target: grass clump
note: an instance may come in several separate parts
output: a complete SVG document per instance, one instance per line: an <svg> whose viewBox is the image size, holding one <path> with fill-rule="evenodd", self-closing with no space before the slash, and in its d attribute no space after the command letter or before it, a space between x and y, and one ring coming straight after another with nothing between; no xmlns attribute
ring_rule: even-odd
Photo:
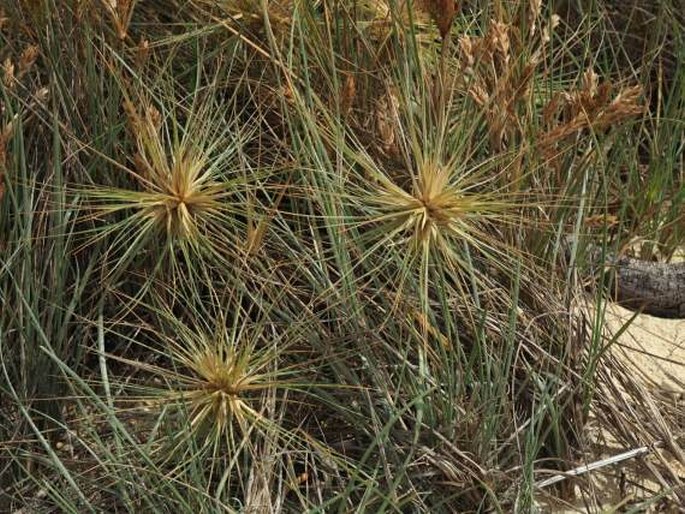
<svg viewBox="0 0 685 514"><path fill-rule="evenodd" d="M245 165L241 160L242 147L248 143L247 131L238 124L240 112L231 121L216 115L216 105L202 105L199 98L193 98L189 106L172 104L170 112L166 107L164 116L148 99L131 100L125 93L123 105L129 127L130 137L134 142L131 166L115 165L123 167L125 187L92 186L84 192L92 205L93 217L104 220L96 230L96 240L107 240L112 254L119 258L111 267L116 270L140 253L150 253L152 269L159 268L163 261L180 275L197 274L202 265L225 263L240 253L245 244L238 230L245 203L243 194L251 186L245 181L258 182L260 178L257 172L252 176L244 172Z"/></svg>
<svg viewBox="0 0 685 514"><path fill-rule="evenodd" d="M674 64L667 83L654 82L650 67L618 70L606 56L617 47L594 49L603 1L572 15L568 2L471 2L460 11L452 1L107 2L103 11L95 3L10 1L0 14L3 41L0 110L0 290L0 448L0 510L251 512L492 512L532 512L543 498L597 500L587 476L550 488L544 479L597 457L589 445L589 429L598 426L624 447L660 442L677 455L679 426L673 406L647 392L611 355L612 338L602 338L603 296L589 312L576 303L585 240L611 251L642 235L644 254L670 254L681 242L682 177L673 168L681 159L683 70ZM652 53L681 52L684 25L665 18L658 24L665 42ZM663 497L676 502L680 493L672 488Z"/></svg>

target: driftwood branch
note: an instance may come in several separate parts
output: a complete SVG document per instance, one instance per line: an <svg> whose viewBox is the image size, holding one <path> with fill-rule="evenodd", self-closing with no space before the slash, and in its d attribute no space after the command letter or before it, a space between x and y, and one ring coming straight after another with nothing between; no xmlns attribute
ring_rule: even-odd
<svg viewBox="0 0 685 514"><path fill-rule="evenodd" d="M610 264L613 276L613 280L611 290L614 291L616 301L621 305L634 310L638 310L656 316L670 318L685 318L685 262L673 263L648 262L626 257L611 258Z"/></svg>
<svg viewBox="0 0 685 514"><path fill-rule="evenodd" d="M650 262L630 257L618 257L604 253L598 248L591 246L587 254L590 267L596 274L599 269L603 267L609 278L609 291L612 299L627 308L640 311L655 316L667 318L685 318L685 262L671 263Z"/></svg>

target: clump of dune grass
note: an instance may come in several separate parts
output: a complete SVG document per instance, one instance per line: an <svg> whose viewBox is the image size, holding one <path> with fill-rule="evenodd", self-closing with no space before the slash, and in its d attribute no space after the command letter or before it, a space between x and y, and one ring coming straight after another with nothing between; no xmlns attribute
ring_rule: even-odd
<svg viewBox="0 0 685 514"><path fill-rule="evenodd" d="M4 15L0 147L0 226L8 236L0 250L0 326L0 438L3 508L150 511L528 512L543 493L572 501L569 479L547 486L548 478L594 458L587 444L588 428L597 423L625 447L657 442L677 457L678 418L671 405L645 390L632 373L611 360L612 335L604 336L601 287L595 287L597 307L583 312L576 307L577 283L594 287L582 273L582 240L616 249L641 231L665 249L678 243L679 178L657 148L677 149L682 101L652 101L653 84L639 73L618 73L592 51L600 1L578 27L551 3L474 2L460 11L452 1L260 2L193 0L186 2L73 2L15 3ZM574 482L589 496L591 482L581 476ZM682 38L683 26L668 24L671 38ZM677 483L674 474L661 474L662 484Z"/></svg>
<svg viewBox="0 0 685 514"><path fill-rule="evenodd" d="M148 336L130 339L131 355L139 355L137 359L115 354L108 356L111 363L125 365L136 379L116 386L127 393L113 400L117 411L128 416L134 414L149 427L149 458L177 480L200 472L206 493L226 501L237 494L248 504L254 501L253 495L266 495L271 503L276 482L288 488L297 486L295 468L302 460L311 461L311 466L345 466L345 459L301 430L297 418L291 418L289 405L307 401L307 393L314 385L310 381L313 374L289 356L308 332L306 319L294 320L289 324L277 323L264 312L258 312L259 306L247 307L252 302L240 293L212 291L199 303L185 295L183 313L164 304L152 309L156 323L138 325ZM256 480L262 483L254 490Z"/></svg>
<svg viewBox="0 0 685 514"><path fill-rule="evenodd" d="M104 184L89 188L85 193L92 206L92 218L104 220L89 244L108 237L113 257L112 269L116 270L138 256L148 254L152 269L159 268L161 259L168 259L171 268L180 274L184 266L201 268L202 263L226 263L246 246L240 226L245 218L245 191L261 177L252 174L246 169L249 165L242 155L244 146L248 144L250 127L239 122L239 112L230 120L216 102L201 99L201 92L186 105L169 100L170 104L160 106L162 112L147 98L124 95L123 108L127 118L130 136L134 143L131 162L116 163L115 167L128 187L112 187Z"/></svg>

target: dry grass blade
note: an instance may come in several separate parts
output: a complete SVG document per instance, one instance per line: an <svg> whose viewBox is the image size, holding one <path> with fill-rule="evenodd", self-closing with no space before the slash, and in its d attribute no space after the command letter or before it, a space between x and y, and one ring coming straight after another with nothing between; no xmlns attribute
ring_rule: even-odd
<svg viewBox="0 0 685 514"><path fill-rule="evenodd" d="M682 242L682 169L683 70L676 66L685 35L676 0L661 0L656 8L621 8L608 0L573 1L335 0L3 0L0 14L0 297L0 392L0 449L0 511L233 512L534 512L539 501L583 492L588 508L629 508L632 484L611 475L638 469L655 502L684 505L682 379L672 398L659 389L646 363L641 369L615 354L625 327L606 337L605 294L617 279L594 253L614 255L638 234L644 255L671 255ZM596 484L615 481L622 498L607 503ZM577 306L579 291L597 294L590 313ZM615 13L635 21L613 25ZM640 29L614 35L612 26Z"/></svg>
<svg viewBox="0 0 685 514"><path fill-rule="evenodd" d="M567 479L571 477L580 476L586 473L596 470L631 459L646 455L653 451L650 447L641 447L624 452L617 455L596 461L592 463L577 467L562 474L558 474L536 483L536 488L545 488Z"/></svg>
<svg viewBox="0 0 685 514"><path fill-rule="evenodd" d="M678 472L672 468L656 449L658 447L666 448L681 464L685 464L680 438L667 427L678 426L673 416L679 416L668 402L660 401L644 384L642 380L636 380L636 372L614 355L609 355L600 371L602 379L598 393L598 405L594 414L611 435L612 439L628 447L646 443L650 443L650 451L656 451L656 455L662 463L662 468L666 476L662 476L651 463L647 464L654 474L655 478L666 488L671 490L673 495L683 501L681 486L682 482Z"/></svg>

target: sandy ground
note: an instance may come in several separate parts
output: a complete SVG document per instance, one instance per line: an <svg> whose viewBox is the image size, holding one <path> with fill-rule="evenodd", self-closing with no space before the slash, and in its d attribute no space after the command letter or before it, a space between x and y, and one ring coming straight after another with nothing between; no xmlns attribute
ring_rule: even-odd
<svg viewBox="0 0 685 514"><path fill-rule="evenodd" d="M613 345L612 351L635 370L642 378L646 386L664 391L681 405L685 414L685 320L664 319L635 313L611 303L606 310L606 332L615 334L629 321L634 318L627 330L620 335ZM540 513L549 512L568 514L576 513L625 512L664 512L685 513L685 506L675 506L671 502L667 508L657 502L640 510L632 510L640 502L638 498L656 497L664 489L650 478L635 476L636 458L624 463L606 467L603 472L593 473L591 477L602 505L589 505L581 500L582 495L577 488L576 501L573 506L547 503L543 500L538 506ZM614 447L606 439L602 439L603 457L608 457L624 452L626 448ZM626 476L635 483L640 482L640 495L627 494L625 484L620 484ZM679 463L670 461L669 465L685 483L685 467Z"/></svg>
<svg viewBox="0 0 685 514"><path fill-rule="evenodd" d="M685 320L675 320L658 318L647 315L637 315L626 332L621 335L615 345L614 351L619 352L622 358L630 362L658 387L671 392L675 395L685 395ZM607 327L615 333L636 314L632 312L615 305L610 305L607 310ZM685 410L685 397L683 406Z"/></svg>

